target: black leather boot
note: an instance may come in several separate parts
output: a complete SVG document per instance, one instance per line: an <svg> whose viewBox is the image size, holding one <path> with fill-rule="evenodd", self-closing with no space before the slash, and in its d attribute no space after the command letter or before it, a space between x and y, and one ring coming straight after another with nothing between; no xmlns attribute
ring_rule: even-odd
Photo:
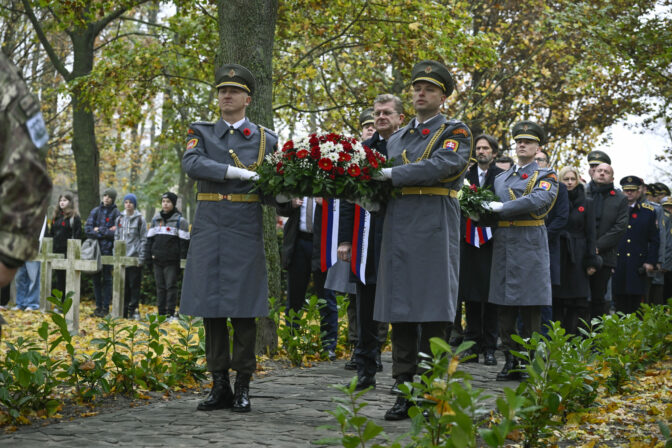
<svg viewBox="0 0 672 448"><path fill-rule="evenodd" d="M203 411L209 411L219 409L224 409L231 408L233 404L233 400L234 396L230 384L229 376L228 372L219 371L221 372L212 372L213 384L212 388L207 398L202 402L198 404L197 409Z"/></svg>
<svg viewBox="0 0 672 448"><path fill-rule="evenodd" d="M249 395L249 383L251 378L251 374L245 374L237 373L236 380L234 386L234 394L232 412L251 412L251 405Z"/></svg>
<svg viewBox="0 0 672 448"><path fill-rule="evenodd" d="M357 363L356 365L355 359L354 348L353 351L349 360L345 363L344 368L346 370L357 370Z"/></svg>
<svg viewBox="0 0 672 448"><path fill-rule="evenodd" d="M511 353L507 351L505 354L505 364L501 372L497 374L496 381L510 381L519 379L519 373L512 371L518 367L515 357Z"/></svg>
<svg viewBox="0 0 672 448"><path fill-rule="evenodd" d="M358 379L355 389L357 391L366 389L370 387L376 388L376 381L375 376L359 376Z"/></svg>
<svg viewBox="0 0 672 448"><path fill-rule="evenodd" d="M410 401L402 396L398 396L395 403L385 414L383 419L391 421L401 420L409 418L408 412L412 405Z"/></svg>

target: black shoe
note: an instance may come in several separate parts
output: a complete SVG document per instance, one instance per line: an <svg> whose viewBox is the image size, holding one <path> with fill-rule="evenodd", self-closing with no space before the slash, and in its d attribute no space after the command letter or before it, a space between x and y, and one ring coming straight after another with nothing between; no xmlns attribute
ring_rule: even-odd
<svg viewBox="0 0 672 448"><path fill-rule="evenodd" d="M249 395L249 383L252 375L237 373L236 380L234 386L234 393L232 411L235 412L251 412L251 405Z"/></svg>
<svg viewBox="0 0 672 448"><path fill-rule="evenodd" d="M376 368L377 372L382 372L383 370L383 366L381 358L381 354L379 350L376 354Z"/></svg>
<svg viewBox="0 0 672 448"><path fill-rule="evenodd" d="M97 307L90 315L90 317L100 317L99 315L100 311Z"/></svg>
<svg viewBox="0 0 672 448"><path fill-rule="evenodd" d="M405 383L406 382L410 382L413 380L406 378L401 377L396 379L393 385L390 390L390 394L392 395L396 395L400 396L404 395L404 392L398 387L401 385Z"/></svg>
<svg viewBox="0 0 672 448"><path fill-rule="evenodd" d="M484 365L492 366L497 365L497 360L494 354L494 350L486 350L485 354L484 355Z"/></svg>
<svg viewBox="0 0 672 448"><path fill-rule="evenodd" d="M376 381L375 376L360 376L362 377L358 377L358 380L356 385L355 390L363 390L368 388L371 387L375 389L376 385Z"/></svg>
<svg viewBox="0 0 672 448"><path fill-rule="evenodd" d="M479 354L473 350L469 349L462 353L462 354L460 358L461 362L464 363L478 363L479 361ZM468 359L465 358L470 358Z"/></svg>
<svg viewBox="0 0 672 448"><path fill-rule="evenodd" d="M353 352L350 359L345 363L344 369L347 370L357 370L357 365L355 361L355 359L354 350Z"/></svg>
<svg viewBox="0 0 672 448"><path fill-rule="evenodd" d="M409 418L408 411L412 406L411 402L404 397L399 396L396 401L392 408L387 411L384 416L384 420L393 421L401 420Z"/></svg>
<svg viewBox="0 0 672 448"><path fill-rule="evenodd" d="M230 385L228 372L212 372L213 382L212 388L207 398L197 406L197 410L204 411L209 411L219 409L225 409L233 407L233 400L234 396Z"/></svg>
<svg viewBox="0 0 672 448"><path fill-rule="evenodd" d="M513 370L517 369L517 363L513 355L509 352L505 352L505 364L501 372L498 373L496 379L498 381L509 381L518 380L520 377L519 372Z"/></svg>

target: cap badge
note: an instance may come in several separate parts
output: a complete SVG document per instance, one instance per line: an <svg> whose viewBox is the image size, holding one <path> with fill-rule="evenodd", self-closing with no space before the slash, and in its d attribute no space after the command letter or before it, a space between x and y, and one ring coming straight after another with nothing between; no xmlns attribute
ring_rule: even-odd
<svg viewBox="0 0 672 448"><path fill-rule="evenodd" d="M427 66L424 70L426 73L430 73L432 71L432 67L431 66Z"/></svg>
<svg viewBox="0 0 672 448"><path fill-rule="evenodd" d="M234 77L235 75L236 74L234 69L231 69L228 73L229 77Z"/></svg>
<svg viewBox="0 0 672 448"><path fill-rule="evenodd" d="M627 180L627 182L632 182L632 177L629 177L625 180Z"/></svg>
<svg viewBox="0 0 672 448"><path fill-rule="evenodd" d="M524 125L523 128L524 131L527 131L529 129L528 125Z"/></svg>

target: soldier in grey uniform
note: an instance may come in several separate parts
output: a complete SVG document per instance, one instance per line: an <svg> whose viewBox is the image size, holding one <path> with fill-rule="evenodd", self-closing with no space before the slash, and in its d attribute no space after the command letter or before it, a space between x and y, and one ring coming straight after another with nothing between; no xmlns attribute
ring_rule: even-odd
<svg viewBox="0 0 672 448"><path fill-rule="evenodd" d="M558 183L556 173L548 168L540 168L534 160L535 155L545 141L545 132L537 123L522 120L514 125L512 134L516 143L517 165L495 177L494 190L500 201L487 204L499 220L493 238L494 242L490 283L489 302L499 305L499 333L506 359L503 369L497 376L497 380L519 379L521 374L511 371L519 366L510 351L518 349L511 337L514 333L519 312L523 321L523 338L529 338L534 331L541 332L541 306L551 306L552 298L548 241L544 218L555 202L558 192Z"/></svg>
<svg viewBox="0 0 672 448"><path fill-rule="evenodd" d="M216 85L221 118L216 123L200 122L192 123L188 131L186 149L182 162L183 169L192 178L198 181L197 203L183 283L180 313L203 317L206 337L206 357L208 368L213 377L213 387L207 399L198 405L198 409L206 411L230 407L235 412L250 412L249 383L256 366L255 350L256 328L255 317L268 316L268 297L262 222L262 209L259 195L250 193L257 175L254 171L268 153L272 152L277 144L277 135L249 121L244 114L251 101L255 85L253 73L238 64L225 64L216 71ZM229 352L227 318L231 319L234 332L232 357ZM229 382L229 368L237 371L234 395Z"/></svg>
<svg viewBox="0 0 672 448"><path fill-rule="evenodd" d="M10 283L18 268L38 252L38 236L43 223L52 186L46 167L44 158L47 150L48 135L37 99L31 94L13 63L0 50L0 155L1 159L0 172L0 286L5 286ZM4 321L0 315L0 331Z"/></svg>
<svg viewBox="0 0 672 448"><path fill-rule="evenodd" d="M417 370L418 352L431 353L429 339L433 337L446 338L446 330L455 317L458 290L460 211L457 193L462 184L471 154L473 142L472 133L464 123L447 119L439 113L443 102L453 92L454 84L448 69L442 64L434 61L421 61L412 69L412 95L416 117L390 137L387 145L388 157L393 160L394 167L383 169L381 176L392 181L393 186L400 188L400 195L389 201L386 208L373 320L392 323L393 371L395 385L412 380ZM406 419L411 405L403 396L399 396L395 404L385 415L386 420Z"/></svg>

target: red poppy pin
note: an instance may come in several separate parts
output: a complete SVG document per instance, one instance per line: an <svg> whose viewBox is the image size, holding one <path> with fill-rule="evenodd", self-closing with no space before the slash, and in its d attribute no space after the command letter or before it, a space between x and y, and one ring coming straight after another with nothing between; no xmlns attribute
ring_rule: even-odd
<svg viewBox="0 0 672 448"><path fill-rule="evenodd" d="M170 227L167 227L166 230L169 231L171 230Z"/></svg>
<svg viewBox="0 0 672 448"><path fill-rule="evenodd" d="M245 136L249 136L251 133L250 129L246 127L246 128L243 129L243 133Z"/></svg>
<svg viewBox="0 0 672 448"><path fill-rule="evenodd" d="M615 194L616 194L614 190L611 190L609 194L613 196L615 196Z"/></svg>
<svg viewBox="0 0 672 448"><path fill-rule="evenodd" d="M66 224L64 220L61 225L64 226L66 226Z"/></svg>
<svg viewBox="0 0 672 448"><path fill-rule="evenodd" d="M527 179L528 177L529 176L525 173L524 172L521 176L522 179Z"/></svg>
<svg viewBox="0 0 672 448"><path fill-rule="evenodd" d="M579 206L578 209L578 211L582 213L583 211L584 213L585 209L583 206Z"/></svg>
<svg viewBox="0 0 672 448"><path fill-rule="evenodd" d="M427 128L423 128L421 132L424 135L428 135L430 132L431 131Z"/></svg>
<svg viewBox="0 0 672 448"><path fill-rule="evenodd" d="M634 219L638 218L637 217L637 214L635 213L634 213L630 216Z"/></svg>
<svg viewBox="0 0 672 448"><path fill-rule="evenodd" d="M104 221L109 222L109 217L104 219L106 220Z"/></svg>

